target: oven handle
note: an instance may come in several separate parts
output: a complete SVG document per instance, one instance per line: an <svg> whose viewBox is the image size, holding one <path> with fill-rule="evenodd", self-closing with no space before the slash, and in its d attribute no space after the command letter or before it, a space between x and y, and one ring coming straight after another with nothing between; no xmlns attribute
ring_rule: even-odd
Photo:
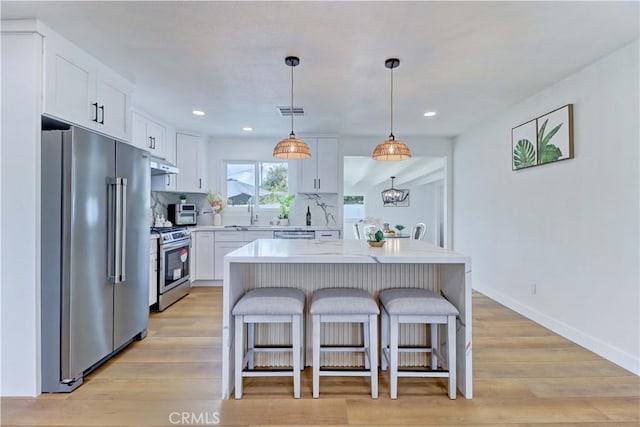
<svg viewBox="0 0 640 427"><path fill-rule="evenodd" d="M160 250L161 252L165 252L168 250L170 250L182 247L190 247L190 240L192 239L188 238L190 239L186 239L174 242L163 244L160 245Z"/></svg>

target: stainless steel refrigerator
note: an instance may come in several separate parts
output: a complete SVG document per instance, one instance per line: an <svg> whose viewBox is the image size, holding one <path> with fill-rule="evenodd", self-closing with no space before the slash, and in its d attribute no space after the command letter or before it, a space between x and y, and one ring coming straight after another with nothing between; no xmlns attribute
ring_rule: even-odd
<svg viewBox="0 0 640 427"><path fill-rule="evenodd" d="M135 339L145 338L148 321L149 245L150 170L148 153L132 146L84 129L43 119L41 159L42 202L41 223L42 242L41 249L42 275L41 280L42 392L69 392L78 387L86 374Z"/></svg>

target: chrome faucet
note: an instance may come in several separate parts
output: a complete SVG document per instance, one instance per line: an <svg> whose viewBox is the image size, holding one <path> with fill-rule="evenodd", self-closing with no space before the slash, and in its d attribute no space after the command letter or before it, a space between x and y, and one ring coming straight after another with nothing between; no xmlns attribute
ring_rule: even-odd
<svg viewBox="0 0 640 427"><path fill-rule="evenodd" d="M258 216L256 213L254 216L254 210L255 204L254 199L255 198L251 197L248 200L248 211L250 215L250 225L255 225L258 221Z"/></svg>

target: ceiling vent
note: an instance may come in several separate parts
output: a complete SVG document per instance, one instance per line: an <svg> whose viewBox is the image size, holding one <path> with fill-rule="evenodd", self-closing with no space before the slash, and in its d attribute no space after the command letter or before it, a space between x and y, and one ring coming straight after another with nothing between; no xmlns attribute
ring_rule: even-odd
<svg viewBox="0 0 640 427"><path fill-rule="evenodd" d="M295 117L304 116L304 111L303 107L294 107L292 108L288 106L279 106L277 108L281 116L286 117L291 117L293 111L294 118Z"/></svg>

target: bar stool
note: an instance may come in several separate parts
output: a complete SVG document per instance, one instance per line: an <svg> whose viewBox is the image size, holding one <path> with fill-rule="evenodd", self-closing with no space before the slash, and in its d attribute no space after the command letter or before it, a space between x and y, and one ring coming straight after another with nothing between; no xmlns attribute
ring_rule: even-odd
<svg viewBox="0 0 640 427"><path fill-rule="evenodd" d="M378 306L372 295L364 290L348 288L328 288L318 290L313 293L310 311L312 318L313 342L313 398L319 398L319 376L369 376L371 380L371 394L374 399L378 398L378 334L377 319L379 312ZM320 340L322 323L362 323L364 342L363 346L322 346ZM365 370L352 371L340 370L322 370L320 364L320 353L330 351L342 351L363 352L365 357Z"/></svg>
<svg viewBox="0 0 640 427"><path fill-rule="evenodd" d="M304 369L303 354L303 316L306 295L302 290L289 288L257 288L249 291L237 302L232 311L235 318L235 399L243 398L243 377L280 376L292 376L294 385L294 398L300 398L300 370ZM255 347L255 325L260 323L291 323L292 345L288 347ZM254 370L254 353L259 352L279 352L286 351L292 353L292 370ZM247 353L244 352L244 327L247 323ZM243 369L247 364L247 370Z"/></svg>
<svg viewBox="0 0 640 427"><path fill-rule="evenodd" d="M390 395L391 399L397 399L397 387L398 377L443 377L448 378L448 394L451 400L456 398L456 318L459 313L455 306L444 298L429 290L409 288L389 289L381 291L379 295L382 310L381 317L381 345L383 355L381 365L383 372L389 365L390 373ZM431 347L399 347L399 334L400 324L429 324L431 329ZM398 370L398 360L399 352L431 352L431 371ZM447 325L447 370L438 370L438 327L441 323Z"/></svg>

